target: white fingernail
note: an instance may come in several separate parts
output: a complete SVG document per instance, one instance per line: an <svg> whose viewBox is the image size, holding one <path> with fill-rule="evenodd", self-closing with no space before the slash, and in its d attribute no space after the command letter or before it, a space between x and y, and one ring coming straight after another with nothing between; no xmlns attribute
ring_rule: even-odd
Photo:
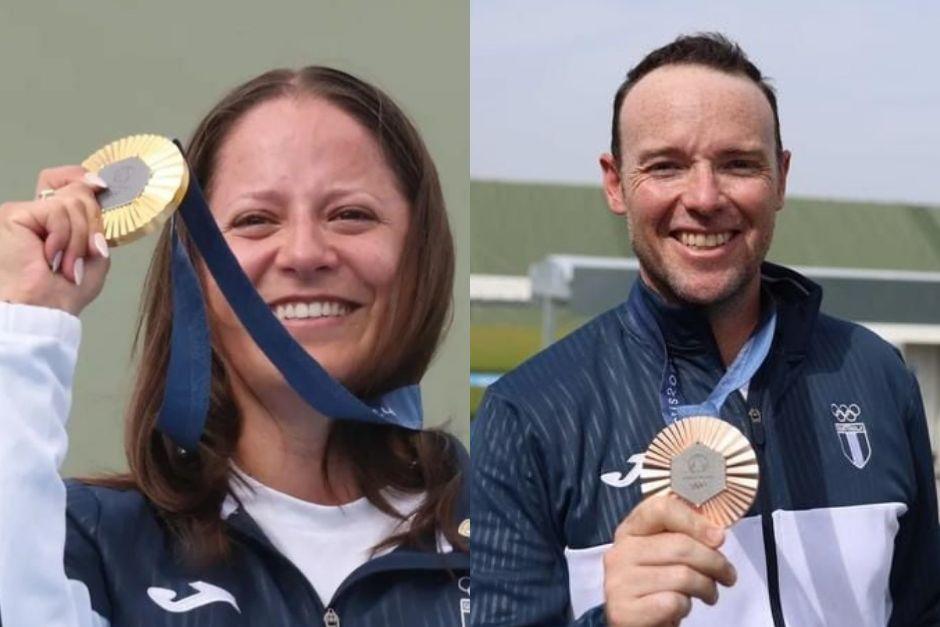
<svg viewBox="0 0 940 627"><path fill-rule="evenodd" d="M57 272L60 266L62 259L63 255L63 251L59 251L54 255L51 266L51 270L53 274Z"/></svg>
<svg viewBox="0 0 940 627"><path fill-rule="evenodd" d="M107 182L95 173L91 172L87 172L83 177L84 180L87 184L105 189L109 188Z"/></svg>
<svg viewBox="0 0 940 627"><path fill-rule="evenodd" d="M94 244L97 249L103 258L109 258L110 253L108 245L106 240L102 233L95 233L93 238Z"/></svg>
<svg viewBox="0 0 940 627"><path fill-rule="evenodd" d="M73 269L76 287L81 285L84 273L84 262L83 258L77 258L74 264Z"/></svg>

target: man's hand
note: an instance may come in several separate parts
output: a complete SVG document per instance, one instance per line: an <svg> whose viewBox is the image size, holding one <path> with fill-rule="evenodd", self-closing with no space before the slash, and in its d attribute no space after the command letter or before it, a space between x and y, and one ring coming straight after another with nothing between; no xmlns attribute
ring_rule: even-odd
<svg viewBox="0 0 940 627"><path fill-rule="evenodd" d="M605 580L605 605L608 624L612 627L648 627L678 624L690 611L693 596L712 606L718 600L717 582L729 588L736 581L736 573L733 567L717 549L724 542L724 529L714 525L679 499L661 496L642 501L616 529L613 546L604 556Z"/></svg>
<svg viewBox="0 0 940 627"><path fill-rule="evenodd" d="M5 301L60 309L76 315L100 293L109 265L107 245L102 234L101 211L94 192L103 188L102 182L79 166L67 166L42 171L37 182L37 190L53 190L53 195L24 202L11 202L0 205L0 301Z"/></svg>

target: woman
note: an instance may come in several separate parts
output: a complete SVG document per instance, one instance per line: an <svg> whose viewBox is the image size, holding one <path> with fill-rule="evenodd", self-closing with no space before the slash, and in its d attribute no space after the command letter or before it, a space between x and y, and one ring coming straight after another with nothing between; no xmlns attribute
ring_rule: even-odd
<svg viewBox="0 0 940 627"><path fill-rule="evenodd" d="M67 522L62 521L67 492L55 473L67 447L64 429L80 326L75 317L100 291L109 263L95 194L104 182L78 166L43 171L36 187L44 198L0 207L0 302L0 368L0 422L6 434L0 447L0 613L4 625L456 625L469 619L468 534L461 479L464 450L444 433L330 420L303 402L245 332L213 280L200 265L212 338L212 392L206 427L197 451L184 452L157 429L173 321L170 293L171 225L164 229L147 280L138 335L139 367L127 419L126 445L129 467L127 475L68 484ZM436 170L416 130L386 94L345 73L313 66L297 72L280 69L255 78L227 95L199 125L186 152L193 176L202 184L214 217L245 274L294 339L335 378L364 399L421 379L448 321L453 269L452 243Z"/></svg>

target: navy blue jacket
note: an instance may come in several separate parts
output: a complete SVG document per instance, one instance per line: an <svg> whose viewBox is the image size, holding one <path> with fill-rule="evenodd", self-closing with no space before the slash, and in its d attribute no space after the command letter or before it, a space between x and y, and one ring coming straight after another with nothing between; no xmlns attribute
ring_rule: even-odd
<svg viewBox="0 0 940 627"><path fill-rule="evenodd" d="M820 313L821 288L794 272L766 263L762 269L762 302L776 308L778 320L771 352L744 395L735 391L722 409L722 418L738 426L753 442L761 464L761 488L751 512L731 528L722 549L739 572L737 585L721 590L717 606L709 607L696 600L684 625L898 626L940 624L940 539L932 459L921 397L916 381L895 349L864 328ZM660 411L659 393L663 366L652 340L632 316L629 301L595 319L491 385L473 424L471 447L474 468L470 495L474 521L472 572L476 588L472 625L604 625L602 556L619 524L641 499L638 477L642 453L665 424ZM629 298L645 299L663 333L687 402L702 402L725 371L706 318L696 309L669 307L638 281Z"/></svg>
<svg viewBox="0 0 940 627"><path fill-rule="evenodd" d="M88 586L93 609L113 626L193 626L204 627L326 625L330 627L451 626L469 623L469 556L464 553L439 553L400 549L367 562L347 578L327 605L322 602L301 572L273 547L249 515L238 509L225 519L235 548L230 562L203 569L187 568L178 557L178 550L153 506L136 491L122 491L70 483L68 499L68 519L65 564L67 576ZM238 607L221 601L180 613L167 612L147 597L149 588L156 587L176 592L177 600L197 594L191 583L204 581L233 595Z"/></svg>

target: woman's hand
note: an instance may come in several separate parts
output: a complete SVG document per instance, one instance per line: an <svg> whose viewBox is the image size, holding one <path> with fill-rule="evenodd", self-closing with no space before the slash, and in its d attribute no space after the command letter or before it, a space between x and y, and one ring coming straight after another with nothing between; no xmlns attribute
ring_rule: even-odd
<svg viewBox="0 0 940 627"><path fill-rule="evenodd" d="M107 187L103 180L79 166L66 166L42 171L38 177L36 200L0 204L0 301L55 308L77 315L99 294L110 265L108 248L103 233L101 210L94 193Z"/></svg>

